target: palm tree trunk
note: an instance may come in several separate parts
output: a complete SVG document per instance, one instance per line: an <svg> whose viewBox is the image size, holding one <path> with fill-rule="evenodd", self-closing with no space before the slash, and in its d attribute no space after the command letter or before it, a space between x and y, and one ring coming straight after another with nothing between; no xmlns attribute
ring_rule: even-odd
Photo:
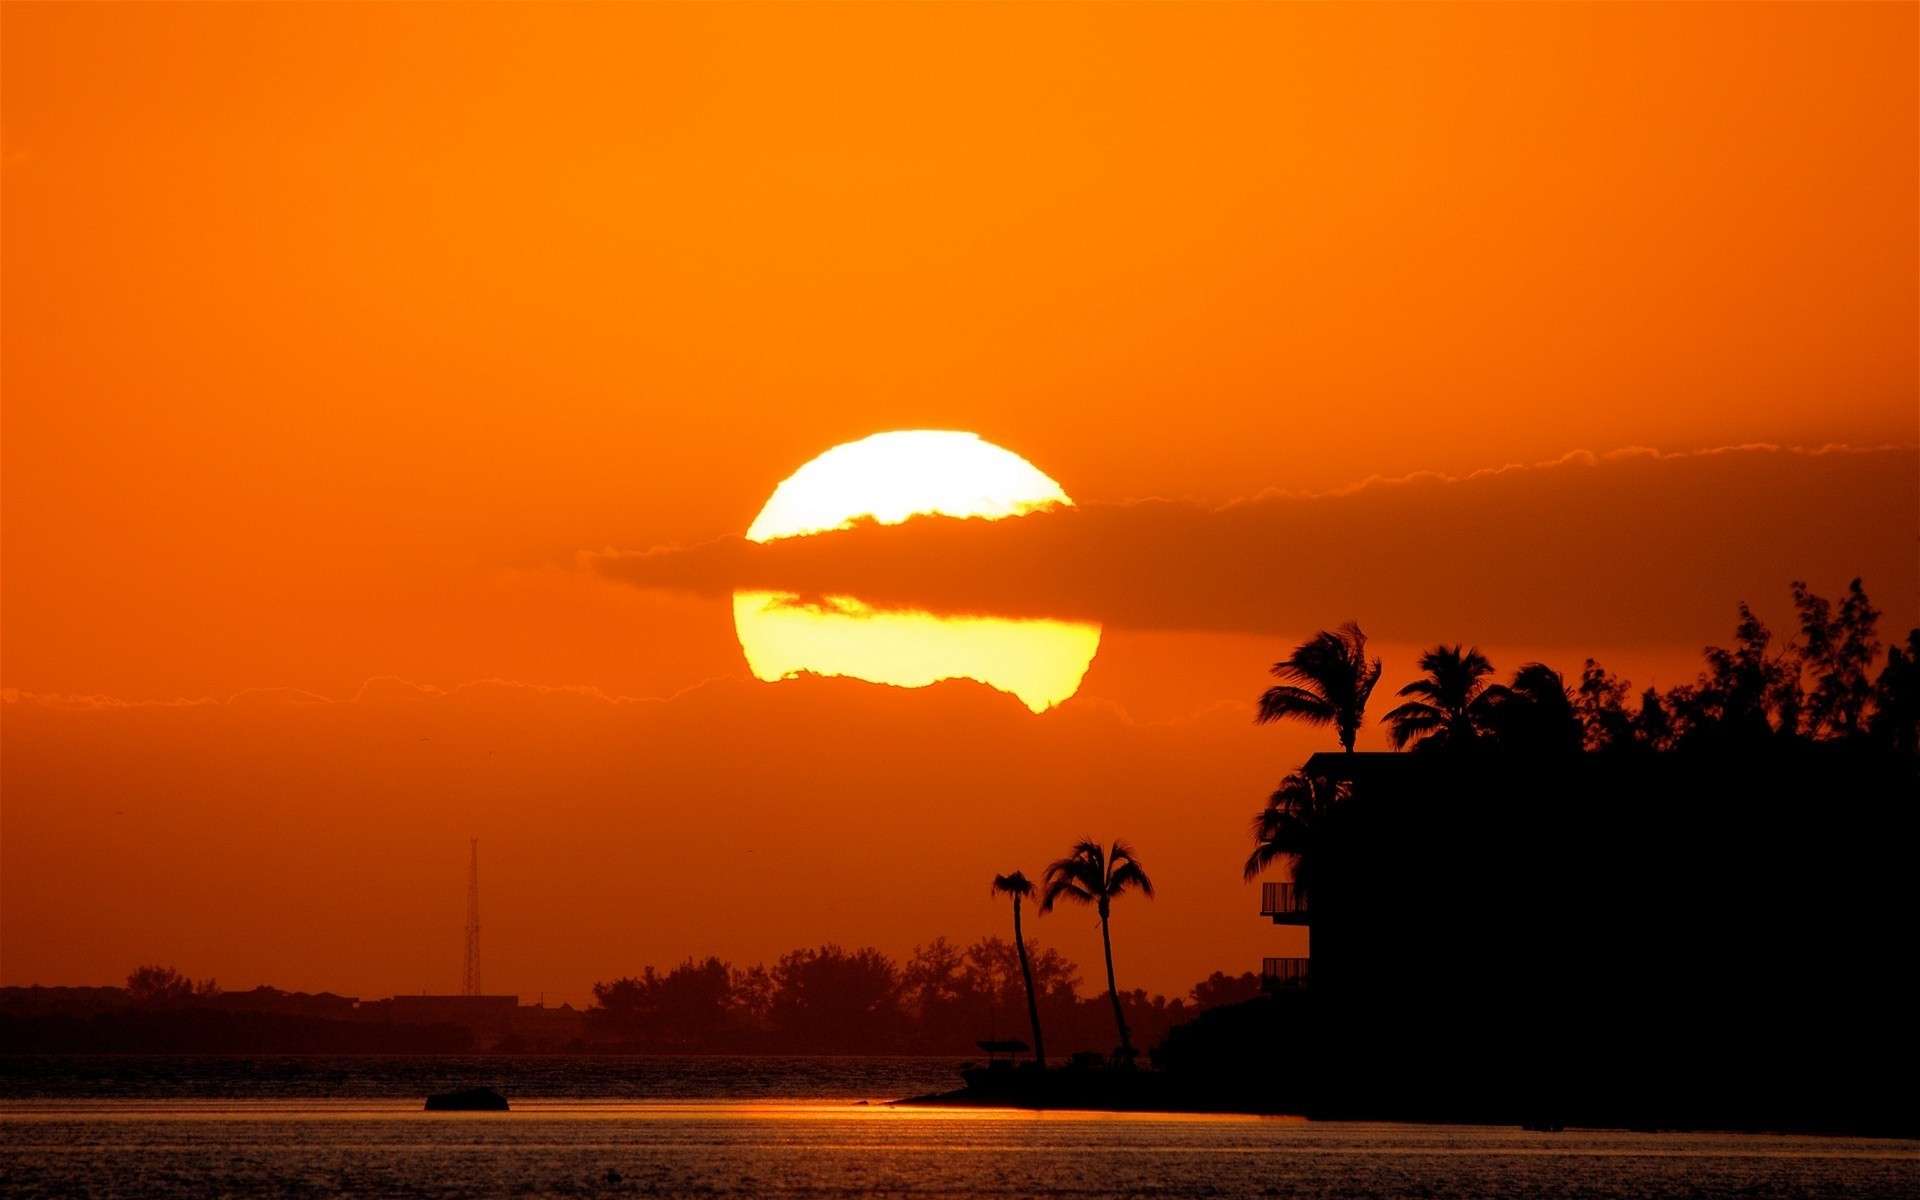
<svg viewBox="0 0 1920 1200"><path fill-rule="evenodd" d="M1116 985L1112 958L1109 919L1109 903L1103 898L1099 906L1099 914L1101 922L1106 971L1109 985L1109 991L1121 1045L1122 1057L1129 1065L1132 1061L1132 1049L1129 1035Z"/></svg>
<svg viewBox="0 0 1920 1200"><path fill-rule="evenodd" d="M1034 1045L1035 1062L1041 1068L1045 1067L1044 1046L1029 958L1022 931L1020 896L1014 895L1013 904L1017 951L1023 975Z"/></svg>

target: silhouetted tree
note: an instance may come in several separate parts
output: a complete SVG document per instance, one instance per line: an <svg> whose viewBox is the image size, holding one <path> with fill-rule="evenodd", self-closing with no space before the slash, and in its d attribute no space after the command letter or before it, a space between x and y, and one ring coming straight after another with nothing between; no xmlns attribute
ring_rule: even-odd
<svg viewBox="0 0 1920 1200"><path fill-rule="evenodd" d="M1633 716L1634 737L1639 744L1653 751L1667 751L1673 749L1675 734L1671 714L1666 701L1655 688L1649 687L1642 694L1639 710Z"/></svg>
<svg viewBox="0 0 1920 1200"><path fill-rule="evenodd" d="M690 958L656 981L652 1004L656 1040L667 1045L689 1047L707 1044L717 1039L725 1029L733 1005L732 974L729 966L715 956L697 962Z"/></svg>
<svg viewBox="0 0 1920 1200"><path fill-rule="evenodd" d="M734 1022L738 1030L744 1034L764 1034L770 1029L772 999L776 988L772 974L764 964L757 964L750 968L733 969L730 974Z"/></svg>
<svg viewBox="0 0 1920 1200"><path fill-rule="evenodd" d="M1799 617L1803 640L1797 648L1801 669L1813 684L1804 706L1805 731L1811 736L1849 738L1865 730L1867 708L1875 691L1868 673L1881 648L1876 632L1879 613L1870 605L1858 578L1854 578L1836 610L1827 600L1809 591L1804 581L1792 583L1793 601Z"/></svg>
<svg viewBox="0 0 1920 1200"><path fill-rule="evenodd" d="M1588 657L1584 664L1580 680L1573 697L1575 713L1582 726L1584 748L1591 751L1619 751L1633 748L1636 743L1633 713L1627 708L1630 684L1600 667L1594 659Z"/></svg>
<svg viewBox="0 0 1920 1200"><path fill-rule="evenodd" d="M831 943L814 950L797 950L782 956L773 972L776 988L769 1013L775 1032L800 1049L816 1052L875 1052L891 1048L901 1028L901 982L894 961L871 947L849 952Z"/></svg>
<svg viewBox="0 0 1920 1200"><path fill-rule="evenodd" d="M1275 860L1284 857L1291 859L1291 877L1304 902L1309 893L1315 847L1331 810L1349 796L1349 784L1307 775L1302 769L1287 775L1252 823L1255 846L1245 863L1243 878L1250 882Z"/></svg>
<svg viewBox="0 0 1920 1200"><path fill-rule="evenodd" d="M1386 713L1382 720L1390 726L1390 738L1396 749L1412 745L1417 748L1459 747L1476 742L1491 725L1494 708L1506 691L1499 685L1485 682L1494 669L1477 648L1465 649L1440 645L1422 655L1418 665L1427 675L1400 688L1398 695L1413 698Z"/></svg>
<svg viewBox="0 0 1920 1200"><path fill-rule="evenodd" d="M1240 1003L1258 998L1262 993L1262 982L1258 973L1246 972L1235 977L1216 970L1207 979L1195 984L1190 990L1189 995L1194 1007L1199 1010Z"/></svg>
<svg viewBox="0 0 1920 1200"><path fill-rule="evenodd" d="M1743 602L1732 650L1712 646L1705 648L1706 668L1694 685L1674 688L1666 695L1679 743L1728 742L1754 742L1798 733L1802 698L1797 663L1787 661L1785 654L1768 654L1772 634Z"/></svg>
<svg viewBox="0 0 1920 1200"><path fill-rule="evenodd" d="M914 1045L936 1050L963 1049L984 1030L991 1029L991 1010L997 997L985 993L969 967L965 952L943 936L917 947L900 969L902 1006L905 1016L915 1025L919 1040L909 1039Z"/></svg>
<svg viewBox="0 0 1920 1200"><path fill-rule="evenodd" d="M1487 720L1492 734L1503 748L1538 753L1570 753L1582 750L1586 732L1561 673L1537 661L1525 665L1516 672L1510 686L1492 693Z"/></svg>
<svg viewBox="0 0 1920 1200"><path fill-rule="evenodd" d="M196 982L172 968L156 965L144 965L137 968L127 976L126 987L131 1001L143 1005L175 1003L198 998L207 998L220 994L220 989L216 981L212 978Z"/></svg>
<svg viewBox="0 0 1920 1200"><path fill-rule="evenodd" d="M1102 1003L1080 999L1078 967L1054 949L1040 947L1029 939L1024 950L1034 983L1033 991L1043 1027L1056 1051L1063 1044L1078 1048L1106 1044L1109 1035L1097 1031L1109 1026L1112 1018ZM966 952L966 976L968 984L993 1011L1015 1011L1023 1002L1025 976L1020 961L1020 951L1007 940L989 936L974 943Z"/></svg>
<svg viewBox="0 0 1920 1200"><path fill-rule="evenodd" d="M589 1018L599 1031L624 1042L642 1043L663 1048L702 1048L717 1044L738 1031L741 1006L734 987L738 973L715 956L699 961L689 958L663 975L650 965L638 976L593 985L595 1005Z"/></svg>
<svg viewBox="0 0 1920 1200"><path fill-rule="evenodd" d="M1351 752L1369 698L1382 673L1381 660L1365 658L1366 637L1355 622L1347 622L1334 631L1322 631L1296 648L1290 657L1272 665L1269 672L1283 682L1266 690L1260 700L1255 722L1263 724L1288 718L1314 725L1335 725L1342 748Z"/></svg>
<svg viewBox="0 0 1920 1200"><path fill-rule="evenodd" d="M1110 936L1110 914L1112 901L1134 887L1150 899L1154 896L1153 886L1128 843L1116 840L1108 850L1089 837L1076 844L1071 854L1050 864L1045 873L1045 887L1041 912L1050 912L1061 898L1095 906L1100 920L1107 979L1120 1041L1120 1059L1130 1065L1134 1054L1115 979Z"/></svg>
<svg viewBox="0 0 1920 1200"><path fill-rule="evenodd" d="M1904 650L1898 644L1889 648L1887 661L1874 684L1874 708L1869 727L1876 739L1906 755L1920 755L1920 628L1909 632Z"/></svg>
<svg viewBox="0 0 1920 1200"><path fill-rule="evenodd" d="M1044 1043L1031 966L1022 929L1021 913L1023 900L1033 895L1035 888L1020 870L1008 874L995 876L991 888L992 894L1006 894L1012 898L1015 937L1014 944L1018 953L1032 1032L1035 1063L1044 1069L1045 1064Z"/></svg>

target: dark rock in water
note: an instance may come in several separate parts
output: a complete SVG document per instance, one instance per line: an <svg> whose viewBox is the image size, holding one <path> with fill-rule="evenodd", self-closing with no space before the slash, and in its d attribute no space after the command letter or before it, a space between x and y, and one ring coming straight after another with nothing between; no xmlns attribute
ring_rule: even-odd
<svg viewBox="0 0 1920 1200"><path fill-rule="evenodd" d="M491 1088L477 1087L447 1093L432 1095L427 1098L425 1105L426 1111L509 1111L509 1106L505 1097Z"/></svg>

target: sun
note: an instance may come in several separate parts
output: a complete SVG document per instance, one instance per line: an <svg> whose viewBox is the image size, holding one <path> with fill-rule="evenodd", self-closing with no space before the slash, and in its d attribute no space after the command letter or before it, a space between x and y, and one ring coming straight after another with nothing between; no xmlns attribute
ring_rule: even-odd
<svg viewBox="0 0 1920 1200"><path fill-rule="evenodd" d="M805 673L849 677L901 687L922 687L943 679L970 678L1014 695L1037 714L1075 694L1098 649L1101 627L1085 622L975 616L953 617L917 611L876 610L852 596L828 596L807 604L791 593L740 591L734 595L735 630L754 676L772 682ZM1004 519L1072 503L1060 485L1018 455L967 432L921 430L883 433L833 448L802 467L778 486L746 534L758 542L842 529L863 518L894 525L921 514Z"/></svg>
<svg viewBox="0 0 1920 1200"><path fill-rule="evenodd" d="M964 431L896 431L875 435L835 447L812 460L779 485L745 535L757 542L843 528L865 516L884 524L899 524L914 515L927 514L998 519L1056 505L1072 505L1060 485L1016 454Z"/></svg>

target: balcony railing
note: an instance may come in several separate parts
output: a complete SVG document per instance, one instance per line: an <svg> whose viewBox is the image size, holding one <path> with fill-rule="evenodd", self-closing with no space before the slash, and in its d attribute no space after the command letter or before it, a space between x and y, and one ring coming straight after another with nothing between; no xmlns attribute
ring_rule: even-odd
<svg viewBox="0 0 1920 1200"><path fill-rule="evenodd" d="M1270 882L1263 884L1261 915L1273 917L1277 922L1296 923L1303 921L1307 914L1306 895L1296 884L1291 882Z"/></svg>
<svg viewBox="0 0 1920 1200"><path fill-rule="evenodd" d="M1265 991L1297 990L1307 986L1308 981L1310 958L1264 958L1262 965L1262 986Z"/></svg>

